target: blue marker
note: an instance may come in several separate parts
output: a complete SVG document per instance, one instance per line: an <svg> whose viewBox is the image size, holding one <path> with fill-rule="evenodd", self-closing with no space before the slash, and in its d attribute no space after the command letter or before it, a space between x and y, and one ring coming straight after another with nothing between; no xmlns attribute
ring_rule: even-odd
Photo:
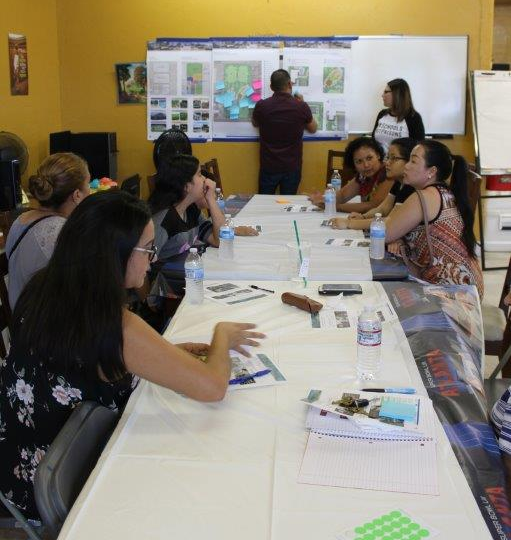
<svg viewBox="0 0 511 540"><path fill-rule="evenodd" d="M253 378L260 377L269 374L273 370L269 369L265 369L252 374L245 375L231 380L229 381L229 385L231 385L240 384L249 380Z"/></svg>
<svg viewBox="0 0 511 540"><path fill-rule="evenodd" d="M368 388L362 389L362 391L369 392L390 393L411 394L415 394L416 390L413 388L409 388L403 387L405 388Z"/></svg>

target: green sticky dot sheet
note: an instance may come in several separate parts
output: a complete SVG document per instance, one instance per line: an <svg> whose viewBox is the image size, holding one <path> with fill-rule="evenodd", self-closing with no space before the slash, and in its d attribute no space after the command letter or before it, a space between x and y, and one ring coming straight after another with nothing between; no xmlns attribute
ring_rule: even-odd
<svg viewBox="0 0 511 540"><path fill-rule="evenodd" d="M422 540L432 538L439 533L431 528L422 520L412 516L401 510L396 509L374 517L370 520L365 520L357 525L345 531L338 536L336 540Z"/></svg>

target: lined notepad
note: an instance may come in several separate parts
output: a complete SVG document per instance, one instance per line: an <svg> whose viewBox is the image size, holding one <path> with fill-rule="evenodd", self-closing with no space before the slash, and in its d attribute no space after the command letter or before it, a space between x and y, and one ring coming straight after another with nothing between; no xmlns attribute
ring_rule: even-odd
<svg viewBox="0 0 511 540"><path fill-rule="evenodd" d="M439 495L436 460L436 444L434 440L412 441L396 441L359 439L343 436L324 434L311 431L299 474L298 481L302 483L365 489L433 495Z"/></svg>

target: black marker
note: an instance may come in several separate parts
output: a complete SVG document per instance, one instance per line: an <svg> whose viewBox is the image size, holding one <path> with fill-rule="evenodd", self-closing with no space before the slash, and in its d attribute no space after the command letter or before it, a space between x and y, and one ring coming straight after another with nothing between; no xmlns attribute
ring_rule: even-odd
<svg viewBox="0 0 511 540"><path fill-rule="evenodd" d="M275 291L267 289L262 288L255 285L250 285L250 288L254 289L259 290L270 293L274 293Z"/></svg>

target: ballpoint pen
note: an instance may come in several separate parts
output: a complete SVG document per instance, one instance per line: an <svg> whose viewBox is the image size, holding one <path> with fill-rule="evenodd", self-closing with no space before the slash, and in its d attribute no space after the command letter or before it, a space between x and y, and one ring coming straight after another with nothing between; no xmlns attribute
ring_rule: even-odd
<svg viewBox="0 0 511 540"><path fill-rule="evenodd" d="M273 370L269 369L265 369L252 374L249 374L238 377L229 381L229 385L241 384L242 383L253 378L260 377L269 374Z"/></svg>
<svg viewBox="0 0 511 540"><path fill-rule="evenodd" d="M250 285L250 288L254 289L259 290L270 293L274 293L275 291L267 289L254 285Z"/></svg>
<svg viewBox="0 0 511 540"><path fill-rule="evenodd" d="M392 393L411 394L415 394L416 392L417 391L413 388L405 387L398 387L394 388L366 388L361 390L367 392Z"/></svg>

